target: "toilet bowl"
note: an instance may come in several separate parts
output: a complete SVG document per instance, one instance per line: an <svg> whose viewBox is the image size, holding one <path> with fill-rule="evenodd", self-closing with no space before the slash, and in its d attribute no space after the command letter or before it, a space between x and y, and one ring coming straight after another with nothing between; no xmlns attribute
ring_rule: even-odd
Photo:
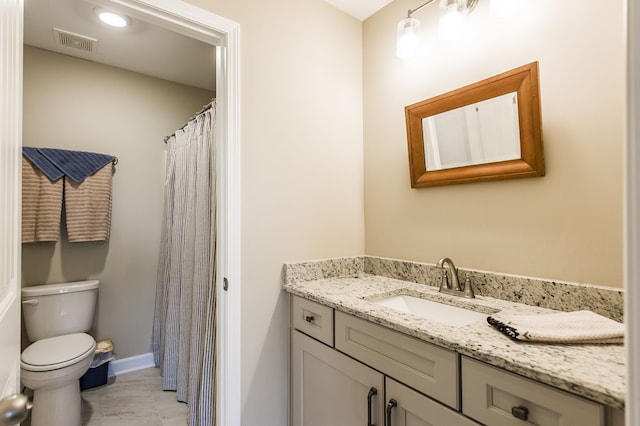
<svg viewBox="0 0 640 426"><path fill-rule="evenodd" d="M99 281L87 281L26 287L22 289L23 314L28 337L33 343L21 353L21 380L24 386L34 391L31 426L81 426L81 399L79 385L79 380L88 370L94 355L96 343L93 337L85 333L91 327Z"/></svg>
<svg viewBox="0 0 640 426"><path fill-rule="evenodd" d="M87 334L77 333L40 340L32 344L21 355L21 379L23 384L34 391L34 395L31 422L32 426L47 425L81 425L81 399L79 387L79 378L88 370L93 358L96 344L94 339Z"/></svg>

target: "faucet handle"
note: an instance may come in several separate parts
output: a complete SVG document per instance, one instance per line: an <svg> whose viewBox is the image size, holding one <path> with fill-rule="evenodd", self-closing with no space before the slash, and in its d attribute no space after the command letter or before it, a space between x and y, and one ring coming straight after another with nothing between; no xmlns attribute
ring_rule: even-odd
<svg viewBox="0 0 640 426"><path fill-rule="evenodd" d="M465 276L464 287L464 297L469 298L475 298L475 295L472 288L469 276Z"/></svg>
<svg viewBox="0 0 640 426"><path fill-rule="evenodd" d="M449 284L448 271L446 268L443 268L443 273L441 282L440 286L440 290L442 290L444 288L449 288Z"/></svg>

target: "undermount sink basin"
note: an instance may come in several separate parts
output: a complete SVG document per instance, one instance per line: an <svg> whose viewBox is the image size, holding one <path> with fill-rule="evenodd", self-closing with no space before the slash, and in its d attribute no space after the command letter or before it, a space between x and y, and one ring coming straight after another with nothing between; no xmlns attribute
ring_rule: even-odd
<svg viewBox="0 0 640 426"><path fill-rule="evenodd" d="M371 302L377 305L387 307L398 311L412 314L432 321L455 326L462 326L486 319L488 315L467 309L441 303L407 295L391 295Z"/></svg>

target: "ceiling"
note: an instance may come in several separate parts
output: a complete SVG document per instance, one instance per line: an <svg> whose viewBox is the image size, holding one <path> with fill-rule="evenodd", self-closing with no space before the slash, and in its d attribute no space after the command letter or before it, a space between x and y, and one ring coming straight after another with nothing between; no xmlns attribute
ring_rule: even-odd
<svg viewBox="0 0 640 426"><path fill-rule="evenodd" d="M329 3L362 21L372 15L383 7L392 2L394 0L324 0Z"/></svg>
<svg viewBox="0 0 640 426"><path fill-rule="evenodd" d="M94 11L99 5L99 1L81 0L25 0L24 23L24 44L100 63L187 85L215 91L215 47L203 42L146 22L138 17L130 17L131 25L123 29L114 29L101 22ZM63 34L62 39L73 41L67 45L60 44L58 34L54 32L54 27L72 35ZM74 46L86 48L90 45L95 45L91 52ZM97 40L94 44L89 40L81 39L75 35ZM72 42L80 39L81 43Z"/></svg>
<svg viewBox="0 0 640 426"><path fill-rule="evenodd" d="M108 2L104 0L25 0L24 25L24 44L71 56L104 64L187 85L215 91L215 47L211 45L153 24L142 15L130 16L131 24L125 29L114 29L101 22L94 11ZM362 21L393 0L324 0Z"/></svg>

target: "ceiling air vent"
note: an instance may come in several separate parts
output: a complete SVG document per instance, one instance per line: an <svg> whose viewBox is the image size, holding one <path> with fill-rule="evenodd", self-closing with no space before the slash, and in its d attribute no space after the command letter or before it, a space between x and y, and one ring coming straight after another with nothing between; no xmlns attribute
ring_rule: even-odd
<svg viewBox="0 0 640 426"><path fill-rule="evenodd" d="M56 28L53 28L55 40L57 44L91 53L95 52L95 48L97 43L97 39L77 34L67 31Z"/></svg>

